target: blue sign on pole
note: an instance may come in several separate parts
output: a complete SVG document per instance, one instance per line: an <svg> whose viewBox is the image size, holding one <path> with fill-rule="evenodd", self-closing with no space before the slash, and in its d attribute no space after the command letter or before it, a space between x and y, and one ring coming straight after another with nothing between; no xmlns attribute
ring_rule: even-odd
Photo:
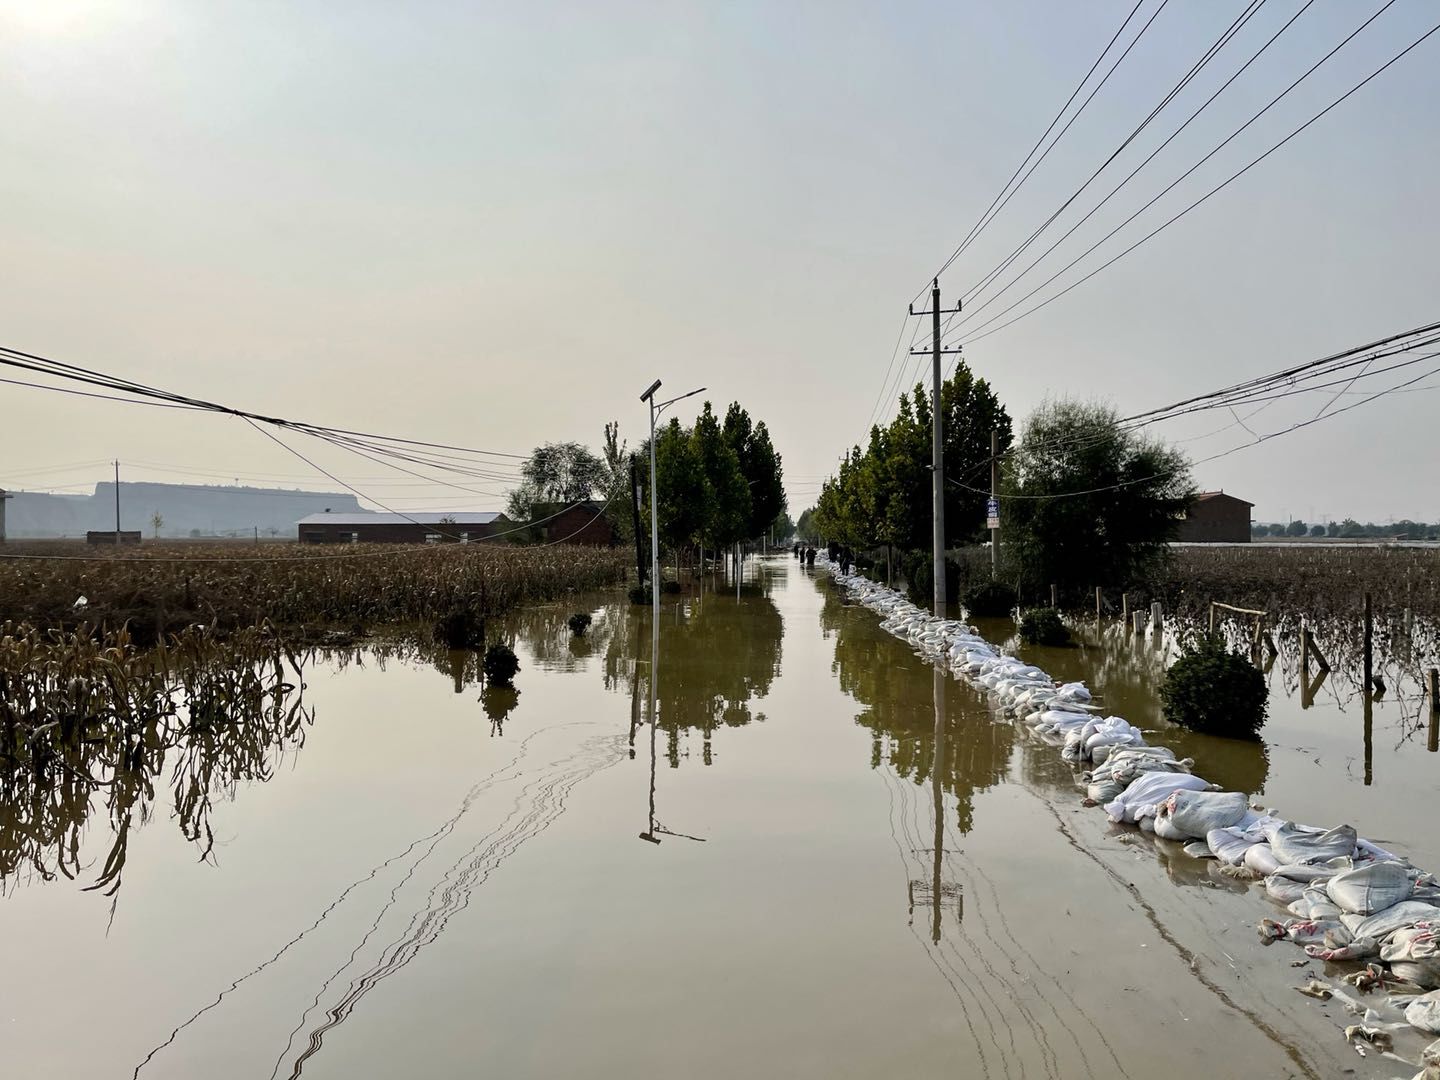
<svg viewBox="0 0 1440 1080"><path fill-rule="evenodd" d="M987 500L987 528L992 529L999 529L999 500L993 497Z"/></svg>

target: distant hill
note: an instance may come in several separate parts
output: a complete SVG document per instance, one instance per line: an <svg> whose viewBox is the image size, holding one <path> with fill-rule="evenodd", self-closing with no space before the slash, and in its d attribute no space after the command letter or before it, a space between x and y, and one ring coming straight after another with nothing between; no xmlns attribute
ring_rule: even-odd
<svg viewBox="0 0 1440 1080"><path fill-rule="evenodd" d="M152 519L157 510L163 519L161 537L252 535L257 527L262 536L273 535L294 538L298 519L328 509L337 512L356 512L363 509L353 494L239 486L197 485L122 481L120 485L121 528L141 531L146 538L153 536ZM7 509L6 533L10 539L62 537L82 537L89 530L112 530L115 526L115 484L108 480L97 484L92 495L56 495L12 490Z"/></svg>

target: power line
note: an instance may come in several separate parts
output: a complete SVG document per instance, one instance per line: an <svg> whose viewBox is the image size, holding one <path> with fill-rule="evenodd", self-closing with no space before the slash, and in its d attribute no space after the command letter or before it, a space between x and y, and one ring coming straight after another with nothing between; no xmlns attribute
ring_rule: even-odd
<svg viewBox="0 0 1440 1080"><path fill-rule="evenodd" d="M1052 224L1070 207L1089 186L1178 94L1234 37L1262 6L1265 0L1252 0L1251 4L1206 52L1165 98L1106 160L1031 235L965 293L965 299L973 299L993 282ZM1019 274L972 313L976 314L1012 287L1104 206L1175 139L1231 85L1313 4L1314 0L1306 0L1305 4L1156 148L1061 237Z"/></svg>
<svg viewBox="0 0 1440 1080"><path fill-rule="evenodd" d="M969 344L994 334L1035 313L1057 300L1138 248L1238 179L1318 121L1433 35L1440 30L1440 24L1436 24L1332 102L1230 176L1137 241L1057 293L1013 318L989 330L984 329L1040 291L1082 260L1170 190L1218 151L1218 147L1140 209L1040 285L990 319L974 328L970 336L964 338L963 344ZM1271 107L1267 107L1246 123L1246 127ZM1337 45L1316 67L1341 47ZM1222 146L1238 135L1238 131L1224 141ZM1389 0L1382 12L1395 1Z"/></svg>
<svg viewBox="0 0 1440 1080"><path fill-rule="evenodd" d="M1134 6L1032 148L961 242L931 278L937 278L946 271L1003 208L1064 135L1139 39L1169 1L1163 0L1139 33L1082 104L1055 139L1018 183L1016 179L1040 147L1113 47L1145 1L1138 0ZM912 299L911 303L922 298L928 283Z"/></svg>

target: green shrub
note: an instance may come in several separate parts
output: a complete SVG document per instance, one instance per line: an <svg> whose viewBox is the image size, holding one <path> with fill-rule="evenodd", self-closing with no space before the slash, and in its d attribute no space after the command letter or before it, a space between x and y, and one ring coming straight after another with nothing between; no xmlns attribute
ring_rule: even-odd
<svg viewBox="0 0 1440 1080"><path fill-rule="evenodd" d="M901 570L906 583L910 599L917 604L928 607L933 599L933 553L919 550L907 553L901 560ZM952 560L946 558L946 602L951 603L958 601L959 593L960 567Z"/></svg>
<svg viewBox="0 0 1440 1080"><path fill-rule="evenodd" d="M1007 617L1012 613L1018 602L1018 597L1011 587L1001 582L991 581L978 586L968 591L964 597L964 605L969 615L977 617Z"/></svg>
<svg viewBox="0 0 1440 1080"><path fill-rule="evenodd" d="M487 680L492 686L505 687L512 685L513 679L520 668L518 659L510 647L501 642L495 642L487 650L482 661L482 668Z"/></svg>
<svg viewBox="0 0 1440 1080"><path fill-rule="evenodd" d="M1030 644L1056 646L1068 644L1071 638L1070 632L1062 621L1058 612L1052 608L1037 608L1026 611L1019 625L1019 634L1023 641Z"/></svg>
<svg viewBox="0 0 1440 1080"><path fill-rule="evenodd" d="M592 621L592 617L589 613L578 612L571 615L567 621L569 627L572 633L576 637L582 637L588 629Z"/></svg>
<svg viewBox="0 0 1440 1080"><path fill-rule="evenodd" d="M433 634L436 641L441 642L453 649L477 648L484 645L485 619L471 607L457 605L436 622L433 629Z"/></svg>
<svg viewBox="0 0 1440 1080"><path fill-rule="evenodd" d="M1183 654L1168 670L1161 688L1162 711L1168 720L1199 732L1234 738L1257 739L1267 715L1267 690L1263 676L1245 656L1229 651L1219 635L1208 635L1187 646Z"/></svg>

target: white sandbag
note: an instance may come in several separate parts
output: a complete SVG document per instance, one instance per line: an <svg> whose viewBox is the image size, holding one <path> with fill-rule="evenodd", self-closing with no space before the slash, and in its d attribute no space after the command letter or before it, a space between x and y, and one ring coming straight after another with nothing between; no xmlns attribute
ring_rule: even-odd
<svg viewBox="0 0 1440 1080"><path fill-rule="evenodd" d="M1209 830L1206 835L1206 843L1219 861L1230 866L1242 866L1246 852L1257 842L1243 830L1233 827Z"/></svg>
<svg viewBox="0 0 1440 1080"><path fill-rule="evenodd" d="M1344 912L1367 915L1389 908L1409 898L1414 890L1414 882L1401 863L1382 861L1344 871L1329 879L1326 887L1328 895Z"/></svg>
<svg viewBox="0 0 1440 1080"><path fill-rule="evenodd" d="M1305 882L1300 882L1275 874L1265 878L1265 887L1267 895L1273 900L1280 904L1288 906L1301 899L1307 886Z"/></svg>
<svg viewBox="0 0 1440 1080"><path fill-rule="evenodd" d="M1342 914L1341 920L1356 938L1365 937L1384 939L1397 930L1424 922L1440 922L1440 907L1411 900L1407 900L1369 916L1357 914Z"/></svg>
<svg viewBox="0 0 1440 1080"><path fill-rule="evenodd" d="M1390 964L1393 973L1398 977L1427 989L1440 988L1440 924L1423 923L1395 931L1381 946L1380 958Z"/></svg>
<svg viewBox="0 0 1440 1080"><path fill-rule="evenodd" d="M1291 822L1281 822L1267 831L1267 837L1276 856L1282 864L1323 862L1333 858L1353 856L1358 838L1355 830L1347 824L1324 830Z"/></svg>
<svg viewBox="0 0 1440 1080"><path fill-rule="evenodd" d="M1324 883L1338 874L1349 871L1353 868L1353 861L1347 858L1339 858L1319 863L1293 863L1281 865L1274 873L1296 880L1309 883Z"/></svg>
<svg viewBox="0 0 1440 1080"><path fill-rule="evenodd" d="M1248 809L1247 795L1238 792L1177 791L1165 799L1156 815L1156 834L1164 838L1181 840L1207 836L1210 830L1233 826L1242 818Z"/></svg>
<svg viewBox="0 0 1440 1080"><path fill-rule="evenodd" d="M1268 842L1255 844L1246 850L1244 857L1244 865L1253 872L1263 875L1270 875L1279 869L1279 862L1273 853L1271 846Z"/></svg>
<svg viewBox="0 0 1440 1080"><path fill-rule="evenodd" d="M1136 823L1153 817L1158 807L1158 803L1176 791L1197 791L1210 789L1211 785L1206 781L1191 774L1148 772L1134 780L1122 793L1104 807L1112 821Z"/></svg>
<svg viewBox="0 0 1440 1080"><path fill-rule="evenodd" d="M1332 901L1322 886L1317 886L1312 884L1303 891L1301 898L1291 903L1289 909L1291 913L1302 919L1317 920L1338 920L1342 913L1341 908Z"/></svg>
<svg viewBox="0 0 1440 1080"><path fill-rule="evenodd" d="M1407 1006L1405 1013L1406 1021L1414 1027L1430 1034L1440 1034L1440 989L1417 997Z"/></svg>

